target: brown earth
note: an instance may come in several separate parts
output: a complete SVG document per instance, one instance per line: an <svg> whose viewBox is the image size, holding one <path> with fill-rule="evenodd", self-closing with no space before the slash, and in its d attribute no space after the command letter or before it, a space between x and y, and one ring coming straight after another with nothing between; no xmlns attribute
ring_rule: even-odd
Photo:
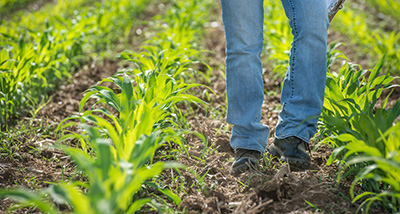
<svg viewBox="0 0 400 214"><path fill-rule="evenodd" d="M260 170L245 173L237 177L230 174L231 165L235 155L229 144L229 135L230 125L219 119L212 119L204 115L204 111L197 111L193 117L188 119L195 131L207 136L212 152L204 156L202 152L202 142L196 138L187 138L190 156L183 156L177 160L189 166L201 177L205 175L204 184L196 184L201 191L190 189L187 195L182 195L182 202L178 209L187 210L191 213L312 213L316 212L351 213L355 212L356 206L351 204L348 197L348 189L334 189L336 166L326 166L326 162L331 152L330 148L322 147L312 153L312 166L310 170L300 171L290 171L287 165L271 158L266 152L262 161ZM262 122L271 128L271 136L273 136L280 106L280 97L279 92L266 94L263 106ZM223 35L223 26L208 30L210 34L207 38L207 47L216 52L213 59L217 59L216 65L210 64L215 68L224 61L224 37L215 35ZM225 79L221 76L222 70L214 69L213 74L212 88L217 94L213 99L212 105L216 108L225 105ZM265 71L264 75L265 89L269 91L280 91L281 80L276 80L268 78L273 74L269 71ZM185 180L196 181L195 177L190 173L184 173ZM311 202L316 208L309 205L306 201ZM199 161L202 156L203 160Z"/></svg>

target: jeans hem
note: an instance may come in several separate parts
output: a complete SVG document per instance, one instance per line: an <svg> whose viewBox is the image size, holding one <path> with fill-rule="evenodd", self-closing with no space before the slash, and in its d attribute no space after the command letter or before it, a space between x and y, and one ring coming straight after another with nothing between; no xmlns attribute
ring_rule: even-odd
<svg viewBox="0 0 400 214"><path fill-rule="evenodd" d="M238 147L233 148L235 147L231 147L236 151L238 149L240 149L251 150L260 152L262 155L265 151L265 148L263 151L262 149L258 147L259 148L252 147L240 146L236 146Z"/></svg>
<svg viewBox="0 0 400 214"><path fill-rule="evenodd" d="M309 138L302 136L298 134L289 133L289 134L280 135L280 136L275 135L275 138L282 139L284 139L290 137L296 137L306 142L307 143L309 143Z"/></svg>

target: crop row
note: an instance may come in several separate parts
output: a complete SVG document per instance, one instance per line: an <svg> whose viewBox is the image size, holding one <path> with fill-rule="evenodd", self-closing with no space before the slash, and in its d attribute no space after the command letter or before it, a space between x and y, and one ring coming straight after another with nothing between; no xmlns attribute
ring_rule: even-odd
<svg viewBox="0 0 400 214"><path fill-rule="evenodd" d="M380 13L377 15L382 16L382 15L384 16L379 18L384 18L384 19L389 17L396 20L398 23L400 20L400 16L399 18L398 13L400 10L400 2L395 0L387 0L383 1L375 0L366 0L367 6L372 7L370 8L374 8Z"/></svg>
<svg viewBox="0 0 400 214"><path fill-rule="evenodd" d="M327 164L335 163L339 165L338 182L344 177L355 176L350 192L354 202L358 201L362 202L360 208L367 212L371 206L383 207L389 211L398 212L400 204L400 125L396 120L400 114L400 99L394 102L391 107L387 108L388 103L393 90L388 95L385 91L395 87L392 83L395 78L390 76L389 70L383 75L384 65L384 58L382 58L371 71L363 70L358 66L350 63L345 63L338 73L329 73L327 80L327 85L325 93L324 109L321 117L320 134L328 137L319 143L329 143L334 150ZM361 185L362 189L355 195L354 190L356 185Z"/></svg>
<svg viewBox="0 0 400 214"><path fill-rule="evenodd" d="M25 205L33 203L45 212L59 213L51 203L68 204L72 210L78 213L108 212L113 213L131 213L145 205L158 209L166 209L158 202L142 196L141 189L148 186L156 188L174 203L179 204L180 198L169 189L159 186L153 178L166 168L183 166L173 163L154 161L154 155L159 147L173 142L185 149L181 136L189 131L180 131L185 124L185 119L180 109L175 106L179 102L195 102L201 104L201 100L188 93L191 88L200 86L196 84L189 84L193 64L201 55L197 43L201 38L203 27L210 9L210 1L177 1L171 5L164 18L158 21L157 27L164 29L146 41L148 45L139 53L122 53L121 58L134 64L133 68L127 68L104 80L88 90L80 105L81 114L66 119L60 129L79 124L83 133L72 133L65 136L60 140L78 139L83 150L64 146L57 147L69 154L88 179L89 183L75 182L62 182L40 192L42 198L25 190L3 191L0 194L22 199ZM384 205L385 210L397 212L400 204L400 125L395 122L400 113L400 100L389 104L392 85L395 78L389 73L397 73L396 65L385 66L385 60L392 61L398 59L396 45L393 52L383 50L389 46L376 46L380 60L372 70L362 70L360 66L345 61L342 67L334 70L331 66L338 58L347 59L343 54L335 49L339 43L332 43L328 51L328 75L324 108L319 125L320 135L323 143L328 143L335 149L327 164L339 164L338 185L343 177L356 175L351 190L353 202L362 202L360 208L368 212L369 207ZM280 3L272 0L265 2L265 31L266 65L273 69L282 76L286 72L291 39L291 31ZM343 10L333 22L342 22L345 17L350 26L355 25L355 20L362 27L366 17ZM88 100L95 100L96 104L86 111ZM104 82L114 83L112 87L103 86ZM360 40L367 40L371 38L363 36ZM376 37L381 42L385 43L381 37ZM350 16L359 18L347 20ZM398 34L393 35L395 42Z"/></svg>
<svg viewBox="0 0 400 214"><path fill-rule="evenodd" d="M372 28L372 22L367 13L358 9L351 5L351 9L345 7L336 18L333 28L346 35L351 43L357 44L361 53L369 53L370 59L375 60L380 59L373 69L364 70L358 65L347 62L337 71L332 71L328 74L324 105L320 126L320 134L328 137L320 143L329 143L334 150L327 164L339 164L336 187L339 186L341 179L354 177L350 190L353 203L360 203L359 209L365 212L369 212L370 208L384 208L387 212L399 213L400 200L400 125L397 118L400 114L400 100L395 100L391 97L394 87L399 87L392 82L398 78L391 75L399 74L400 50L400 30L395 26L388 32L379 28ZM366 0L367 6L375 6L383 15L395 18L399 17L393 13L399 5L397 1L384 1ZM328 63L333 62L336 57L346 58L339 52L334 50L337 44L332 44L328 54Z"/></svg>
<svg viewBox="0 0 400 214"><path fill-rule="evenodd" d="M400 71L400 33L398 28L394 28L388 32L376 27L368 23L375 21L371 19L369 14L357 8L359 4L354 5L350 2L346 2L344 9L340 11L338 16L334 20L331 27L334 31L343 33L349 40L339 42L346 43L350 43L355 44L358 48L354 50L357 58L360 55L366 55L372 60L369 65L373 65L372 61L377 61L385 55L386 60L391 63L391 67L390 72L397 75ZM266 1L264 3L265 14L264 23L265 52L266 64L272 64L272 69L283 77L286 73L288 62L288 55L290 51L292 38L291 29L287 21L287 19L280 2ZM367 2L374 5L378 4L384 13L392 14L386 11L396 12L391 7L396 7L399 2L391 1L395 4L390 4L385 1L380 1L368 0Z"/></svg>
<svg viewBox="0 0 400 214"><path fill-rule="evenodd" d="M370 13L366 12L359 8L359 4L352 4L350 1L340 12L340 14L336 17L332 28L336 31L345 34L349 41L341 41L345 43L354 44L359 47L357 54L367 56L370 61L369 66L374 66L372 62L376 62L385 55L386 60L391 63L391 74L400 74L400 34L398 26L391 29L384 30L373 25L376 21L370 17L372 17ZM386 9L381 12L393 11L397 11L392 8L388 10L388 6L385 6L387 1L379 1L379 5ZM368 2L376 2L373 4L378 4L378 1L369 0ZM390 6L396 6L396 4L392 4ZM384 18L382 22L385 22Z"/></svg>
<svg viewBox="0 0 400 214"><path fill-rule="evenodd" d="M58 4L46 7L39 11L21 16L16 16L12 19L3 22L0 27L0 122L2 130L7 129L8 124L20 116L33 109L46 98L48 92L54 89L61 79L70 77L77 67L87 60L90 53L98 55L107 48L113 48L109 45L124 33L127 37L138 12L142 11L149 1L145 0L132 2L128 0L116 0L101 2L74 0L72 1L58 1Z"/></svg>
<svg viewBox="0 0 400 214"><path fill-rule="evenodd" d="M389 33L376 29L371 31L364 13L345 9L334 18L333 29L348 35L360 48L359 52L375 54L382 59L370 70L363 70L360 66L347 62L346 55L335 49L341 44L335 41L329 45L328 54L328 73L323 112L319 124L319 135L323 140L318 144L327 143L335 149L327 164L335 163L341 165L338 174L338 186L342 178L351 175L356 176L351 189L351 194L353 201L362 203L361 209L368 212L370 206L377 206L382 203L386 210L397 212L400 205L400 191L399 187L400 179L400 126L395 119L400 115L400 100L394 101L390 98L391 92L386 92L398 86L392 84L395 78L390 75L399 72L400 46L400 35L395 30ZM288 56L292 39L291 30L283 10L279 2L271 1L265 1L265 28L264 32L265 44L265 63L268 69L272 69L282 77L285 75L288 65ZM385 2L369 0L370 3L378 4L383 13L390 7ZM344 59L344 65L336 70L331 70L332 65L339 59ZM386 60L392 63L384 74ZM362 189L355 193L355 185L361 185ZM390 99L392 103L389 110L388 103Z"/></svg>
<svg viewBox="0 0 400 214"><path fill-rule="evenodd" d="M19 9L34 1L35 0L2 0L0 3L0 22L2 18L2 17L10 13L11 12Z"/></svg>
<svg viewBox="0 0 400 214"><path fill-rule="evenodd" d="M55 213L61 212L52 204L66 204L76 213L133 213L147 204L147 209L153 208L168 211L159 202L142 196L141 191L144 185L154 187L176 204L180 202L180 198L167 188L159 187L155 181L150 179L160 174L164 168L183 167L177 163L167 162L157 162L153 160L157 149L168 142L173 142L184 147L182 135L189 132L182 129L181 119L182 111L176 107L177 103L204 103L200 99L187 93L191 88L201 86L195 83L189 84L185 83L189 73L194 72L191 68L201 55L197 42L204 32L202 27L208 18L206 13L209 9L211 1L203 1L199 4L194 1L174 1L162 19L157 21L158 33L148 40L142 52L138 53L126 52L121 54L121 58L132 63L133 67L123 69L112 76L101 81L97 85L89 88L80 104L80 114L66 119L60 126L60 130L70 126L80 125L82 133L70 133L61 138L60 142L73 138L79 140L81 149L64 146L57 146L71 157L87 179L89 183L84 183L80 181L60 182L38 193L33 193L26 190L1 190L0 195L18 199L24 205L35 205L44 212ZM84 110L88 100L96 100L95 104L88 110ZM107 87L102 84L110 81L114 86Z"/></svg>

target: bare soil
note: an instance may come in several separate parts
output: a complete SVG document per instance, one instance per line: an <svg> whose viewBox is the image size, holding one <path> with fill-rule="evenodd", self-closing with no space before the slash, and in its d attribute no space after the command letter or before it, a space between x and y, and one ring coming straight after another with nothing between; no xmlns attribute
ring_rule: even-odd
<svg viewBox="0 0 400 214"><path fill-rule="evenodd" d="M326 166L326 162L330 155L332 149L325 147L321 147L312 153L312 166L310 170L300 171L291 171L290 166L271 158L266 152L262 161L260 170L247 172L237 177L230 174L231 165L234 158L234 152L229 144L229 135L230 125L219 119L211 119L203 111L197 111L189 120L194 130L208 137L208 142L212 145L210 150L215 152L204 157L202 161L198 159L202 154L203 143L195 137L187 139L189 146L189 156L182 156L178 160L197 172L200 177L205 175L204 184L198 185L199 190L189 189L188 194L181 197L183 201L179 206L179 210L186 210L190 213L312 213L316 212L347 213L354 213L357 207L349 202L348 190L345 185L338 189L334 188L335 180L336 166ZM271 128L271 137L274 134L280 106L280 89L281 81L270 77L274 75L268 69L264 74L265 90L278 92L267 94L262 109L262 123L267 125ZM224 48L223 25L209 30L207 38L207 47L215 52L213 59L217 59L214 68L223 61L225 57ZM225 105L225 80L220 74L224 72L215 68L213 75L212 88L217 94L213 99L212 104L214 108ZM195 177L190 173L184 173L185 180L196 181ZM269 144L273 140L270 136Z"/></svg>

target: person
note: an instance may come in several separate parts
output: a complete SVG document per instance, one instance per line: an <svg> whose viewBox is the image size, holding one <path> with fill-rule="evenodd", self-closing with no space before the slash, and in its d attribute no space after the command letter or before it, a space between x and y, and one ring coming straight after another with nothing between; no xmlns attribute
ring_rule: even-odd
<svg viewBox="0 0 400 214"><path fill-rule="evenodd" d="M283 84L281 95L281 102L282 106L276 127L275 138L272 144L268 147L268 151L296 168L307 169L311 167L311 159L307 151L309 147L309 140L317 131L316 125L323 106L324 94L327 66L326 60L327 42L327 32L329 24L326 0L281 0L285 13L288 18L294 36L290 53L289 66ZM266 149L269 132L269 127L261 123L261 108L264 98L264 91L260 56L263 49L263 0L221 0L222 14L226 40L226 83L228 104L226 118L227 122L233 125L230 142L231 146L235 151L235 159L232 166L232 174L239 174L259 164L259 160Z"/></svg>

